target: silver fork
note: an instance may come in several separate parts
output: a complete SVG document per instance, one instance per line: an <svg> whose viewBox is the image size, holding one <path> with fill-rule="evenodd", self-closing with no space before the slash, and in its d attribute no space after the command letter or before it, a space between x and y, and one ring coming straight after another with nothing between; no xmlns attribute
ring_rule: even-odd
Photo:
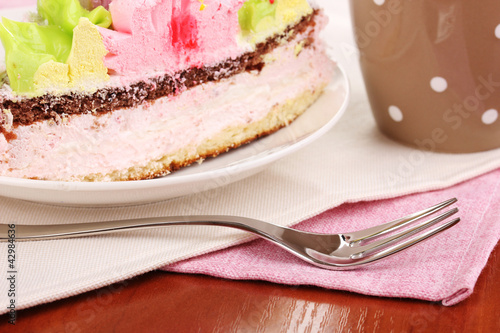
<svg viewBox="0 0 500 333"><path fill-rule="evenodd" d="M358 231L339 234L320 234L300 231L249 218L233 216L174 216L86 223L35 226L37 225L0 225L0 241L5 242L15 237L15 241L28 241L50 239L57 239L95 235L120 231L178 225L212 225L230 227L247 231L253 233L278 245L300 258L312 264L323 268L335 270L349 269L368 264L396 253L445 230L459 222L459 217L437 226L435 225L458 212L457 208L451 209L431 219L422 222L421 220L455 203L457 199L453 198L421 211L385 224ZM390 232L395 232L395 234L374 240ZM403 228L414 223L412 228Z"/></svg>

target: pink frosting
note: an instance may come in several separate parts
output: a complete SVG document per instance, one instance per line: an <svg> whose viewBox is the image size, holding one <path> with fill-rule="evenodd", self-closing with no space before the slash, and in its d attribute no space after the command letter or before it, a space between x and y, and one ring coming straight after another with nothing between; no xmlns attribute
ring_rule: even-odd
<svg viewBox="0 0 500 333"><path fill-rule="evenodd" d="M93 6L92 8L97 8L95 7L101 6L105 7L107 9L109 8L109 4L113 1L111 0L93 0L91 1Z"/></svg>
<svg viewBox="0 0 500 333"><path fill-rule="evenodd" d="M214 64L225 58L233 58L239 55L244 51L242 47L238 45L237 38L239 32L238 11L245 0L204 0L202 9L202 2L191 0L113 0L109 7L113 20L113 30L100 28L105 46L109 52L105 59L105 66L119 74L135 72L145 72L164 71L172 73L186 68Z"/></svg>

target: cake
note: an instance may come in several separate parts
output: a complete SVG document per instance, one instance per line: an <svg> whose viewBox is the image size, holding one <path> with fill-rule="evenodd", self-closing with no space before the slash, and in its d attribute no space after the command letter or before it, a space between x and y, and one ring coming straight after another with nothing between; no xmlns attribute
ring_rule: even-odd
<svg viewBox="0 0 500 333"><path fill-rule="evenodd" d="M16 22L3 17L0 27L0 37L5 49L5 69L0 90L0 176L46 180L75 181L118 181L147 179L164 176L178 169L220 154L274 132L289 124L304 112L320 95L331 79L334 64L327 56L319 34L327 20L322 10L304 0L119 0L110 1L38 0L37 13L30 13L28 22Z"/></svg>

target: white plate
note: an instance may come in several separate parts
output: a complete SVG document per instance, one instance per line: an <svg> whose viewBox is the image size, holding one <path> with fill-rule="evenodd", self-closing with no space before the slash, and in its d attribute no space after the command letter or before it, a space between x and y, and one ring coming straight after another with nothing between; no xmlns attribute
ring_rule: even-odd
<svg viewBox="0 0 500 333"><path fill-rule="evenodd" d="M193 165L164 177L150 180L94 183L50 181L22 179L6 177L0 177L0 195L13 198L44 203L64 205L114 205L135 204L158 201L193 194L226 185L253 175L263 170L270 164L298 150L315 141L329 130L340 118L346 109L349 98L349 85L344 72L339 66L335 72L333 81L327 88L323 95L301 116L289 126L282 129L271 135L199 164Z"/></svg>
<svg viewBox="0 0 500 333"><path fill-rule="evenodd" d="M344 71L339 66L335 71L333 81L314 105L289 126L271 135L202 163L188 167L164 177L150 180L119 182L94 183L33 180L4 177L0 177L0 196L8 197L36 202L63 205L116 205L135 204L158 201L193 194L227 185L255 174L263 170L270 164L300 149L316 140L330 129L340 119L346 108L349 98L349 85ZM30 8L17 8L0 11L0 15L13 19L20 20ZM0 58L3 58L3 49Z"/></svg>

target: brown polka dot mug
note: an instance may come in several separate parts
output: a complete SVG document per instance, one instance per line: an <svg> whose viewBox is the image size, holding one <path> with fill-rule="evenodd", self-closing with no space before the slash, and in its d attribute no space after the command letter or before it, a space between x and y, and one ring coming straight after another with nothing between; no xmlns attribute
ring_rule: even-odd
<svg viewBox="0 0 500 333"><path fill-rule="evenodd" d="M427 150L460 153L483 151L500 147L500 0L350 0L355 37L360 53L360 62L371 107L379 128L388 136L398 141Z"/></svg>

